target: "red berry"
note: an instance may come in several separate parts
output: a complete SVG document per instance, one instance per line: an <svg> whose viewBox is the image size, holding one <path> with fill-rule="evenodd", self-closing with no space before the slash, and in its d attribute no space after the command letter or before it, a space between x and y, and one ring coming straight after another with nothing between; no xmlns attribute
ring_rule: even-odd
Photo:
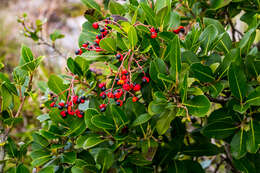
<svg viewBox="0 0 260 173"><path fill-rule="evenodd" d="M128 72L126 69L122 70L121 74L122 73L124 75L128 75Z"/></svg>
<svg viewBox="0 0 260 173"><path fill-rule="evenodd" d="M156 32L152 32L151 34L151 38L156 38L157 37L157 33Z"/></svg>
<svg viewBox="0 0 260 173"><path fill-rule="evenodd" d="M129 91L131 88L129 84L125 84L124 83L123 88L125 91Z"/></svg>
<svg viewBox="0 0 260 173"><path fill-rule="evenodd" d="M100 39L96 39L95 41L98 45L100 43Z"/></svg>
<svg viewBox="0 0 260 173"><path fill-rule="evenodd" d="M108 98L114 98L114 96L112 92L110 92L107 94Z"/></svg>
<svg viewBox="0 0 260 173"><path fill-rule="evenodd" d="M179 34L180 30L181 29L175 29L177 30L173 30L173 31L175 34Z"/></svg>
<svg viewBox="0 0 260 173"><path fill-rule="evenodd" d="M151 34L153 32L155 32L155 28L153 26L150 30Z"/></svg>
<svg viewBox="0 0 260 173"><path fill-rule="evenodd" d="M118 59L120 61L124 60L123 59L123 55L119 53L116 55L116 59Z"/></svg>
<svg viewBox="0 0 260 173"><path fill-rule="evenodd" d="M100 109L105 108L106 108L106 104L103 104L99 105L99 107Z"/></svg>
<svg viewBox="0 0 260 173"><path fill-rule="evenodd" d="M105 92L101 92L100 95L101 98L104 99L106 98L106 93Z"/></svg>
<svg viewBox="0 0 260 173"><path fill-rule="evenodd" d="M82 43L82 47L87 48L89 44L88 42L83 44Z"/></svg>
<svg viewBox="0 0 260 173"><path fill-rule="evenodd" d="M122 94L118 92L114 94L115 98L119 99L122 95L120 95Z"/></svg>
<svg viewBox="0 0 260 173"><path fill-rule="evenodd" d="M121 106L123 105L123 101L121 100L117 100L116 103L116 105Z"/></svg>
<svg viewBox="0 0 260 173"><path fill-rule="evenodd" d="M80 55L84 52L80 49L76 50L78 51L75 51L76 56L77 55Z"/></svg>
<svg viewBox="0 0 260 173"><path fill-rule="evenodd" d="M85 103L85 101L86 100L82 99L81 98L80 103Z"/></svg>
<svg viewBox="0 0 260 173"><path fill-rule="evenodd" d="M55 107L55 102L52 102L50 105L50 107Z"/></svg>
<svg viewBox="0 0 260 173"><path fill-rule="evenodd" d="M141 88L142 87L138 84L136 84L133 88L134 91L139 91Z"/></svg>
<svg viewBox="0 0 260 173"><path fill-rule="evenodd" d="M96 52L99 52L103 51L100 47L96 47Z"/></svg>
<svg viewBox="0 0 260 173"><path fill-rule="evenodd" d="M73 102L74 104L78 104L78 96L74 96L73 98Z"/></svg>
<svg viewBox="0 0 260 173"><path fill-rule="evenodd" d="M96 23L93 23L92 25L94 29L98 29L99 27L98 23L94 22Z"/></svg>
<svg viewBox="0 0 260 173"><path fill-rule="evenodd" d="M144 82L145 83L149 83L149 78L145 76L142 78L143 83Z"/></svg>
<svg viewBox="0 0 260 173"><path fill-rule="evenodd" d="M62 117L66 117L67 113L66 115L66 111L61 111L60 114Z"/></svg>
<svg viewBox="0 0 260 173"><path fill-rule="evenodd" d="M75 112L71 110L72 111L68 111L69 116L70 115L74 115L75 113Z"/></svg>
<svg viewBox="0 0 260 173"><path fill-rule="evenodd" d="M61 102L60 101L59 106L60 106L64 107L65 105L65 103Z"/></svg>
<svg viewBox="0 0 260 173"><path fill-rule="evenodd" d="M100 88L104 87L106 84L105 83L101 83L97 86Z"/></svg>
<svg viewBox="0 0 260 173"><path fill-rule="evenodd" d="M137 97L133 97L132 100L134 102L138 101L138 98Z"/></svg>
<svg viewBox="0 0 260 173"><path fill-rule="evenodd" d="M127 78L124 74L121 78L122 80L126 80Z"/></svg>
<svg viewBox="0 0 260 173"><path fill-rule="evenodd" d="M79 111L78 115L77 113L78 118L83 118L84 114L84 112L83 111Z"/></svg>

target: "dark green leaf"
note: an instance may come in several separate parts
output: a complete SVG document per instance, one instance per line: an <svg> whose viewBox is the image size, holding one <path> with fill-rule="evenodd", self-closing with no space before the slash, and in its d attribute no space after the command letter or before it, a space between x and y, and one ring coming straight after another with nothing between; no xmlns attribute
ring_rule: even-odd
<svg viewBox="0 0 260 173"><path fill-rule="evenodd" d="M99 44L101 46L99 47L109 52L115 52L116 50L116 44L115 39L111 38L107 37L109 38L105 38L101 40Z"/></svg>
<svg viewBox="0 0 260 173"><path fill-rule="evenodd" d="M232 139L231 144L230 142L231 150L230 149L231 153L231 154L235 159L239 159L245 156L247 151L246 148L246 144L247 136L246 132L242 129L240 131L236 133Z"/></svg>
<svg viewBox="0 0 260 173"><path fill-rule="evenodd" d="M50 76L48 82L48 86L54 93L59 94L61 95L59 95L65 102L66 100L66 93L68 92L63 92L67 89L67 85L64 84L62 79L59 77L53 74L53 75Z"/></svg>
<svg viewBox="0 0 260 173"><path fill-rule="evenodd" d="M189 100L185 103L184 102L185 107L186 105L188 109L190 115L198 116L199 117L203 117L207 114L210 109L211 104L210 103L207 97L203 95L197 95L199 96L194 96L193 98Z"/></svg>
<svg viewBox="0 0 260 173"><path fill-rule="evenodd" d="M194 63L196 64L192 64L190 68L191 70L192 76L196 78L202 82L211 82L215 80L214 76L213 78L213 73L210 67L203 65L200 63Z"/></svg>

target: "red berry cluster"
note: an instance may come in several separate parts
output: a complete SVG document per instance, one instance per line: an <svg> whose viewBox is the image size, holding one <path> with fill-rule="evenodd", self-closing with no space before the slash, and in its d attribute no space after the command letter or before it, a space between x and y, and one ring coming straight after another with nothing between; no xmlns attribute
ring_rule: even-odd
<svg viewBox="0 0 260 173"><path fill-rule="evenodd" d="M106 83L101 83L97 86L101 89L101 92L99 96L103 99L109 98L108 99L108 104L110 101L110 99L114 99L116 103L116 105L121 106L122 106L125 99L126 94L128 93L132 96L132 100L133 102L137 102L138 101L138 97L135 96L135 92L137 92L141 90L141 86L140 84L132 83L130 81L130 77L128 71L125 69L118 73L118 75L119 77L115 79L115 82L117 85L116 89L113 90L113 87L109 89L106 89ZM104 112L106 109L107 104L101 104L99 107L101 112ZM145 76L141 80L145 83L149 83L149 78ZM123 100L122 97L122 96L124 96Z"/></svg>
<svg viewBox="0 0 260 173"><path fill-rule="evenodd" d="M69 115L75 115L79 118L83 118L84 116L84 112L78 109L79 104L85 103L86 97L84 96L79 97L77 96L73 96L71 101L70 101L65 104L64 102L60 102L57 104L56 105L56 101L53 101L50 105L50 107L56 107L60 110L63 110L60 113L60 115L64 118L66 118L68 114Z"/></svg>
<svg viewBox="0 0 260 173"><path fill-rule="evenodd" d="M150 30L151 36L151 38L156 38L159 31L159 29L155 29L153 26Z"/></svg>
<svg viewBox="0 0 260 173"><path fill-rule="evenodd" d="M183 33L185 32L185 28L182 26L180 26L176 29L172 31L176 34L179 34L180 32Z"/></svg>
<svg viewBox="0 0 260 173"><path fill-rule="evenodd" d="M89 42L87 42L83 44L82 45L81 49L79 49L76 51L75 52L76 55L81 55L83 52L83 50L86 50L99 52L103 51L100 47L99 45L100 41L104 38L109 34L109 30L113 29L111 27L106 24L109 24L110 22L110 18L108 18L110 17L106 18L104 22L106 23L104 25L101 29L101 27L102 21L100 22L94 22L92 25L93 28L95 29L99 29L100 33L101 34L96 35L96 39L95 39L93 44L91 46ZM99 23L100 23L101 23L100 25Z"/></svg>

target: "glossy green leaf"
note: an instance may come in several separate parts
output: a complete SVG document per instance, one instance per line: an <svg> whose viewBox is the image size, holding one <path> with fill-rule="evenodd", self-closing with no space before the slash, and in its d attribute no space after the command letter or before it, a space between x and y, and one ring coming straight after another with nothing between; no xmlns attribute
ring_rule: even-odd
<svg viewBox="0 0 260 173"><path fill-rule="evenodd" d="M232 2L232 0L212 0L210 1L211 7L212 9L216 10L223 7L228 5L228 4Z"/></svg>
<svg viewBox="0 0 260 173"><path fill-rule="evenodd" d="M101 115L96 115L92 117L91 120L92 124L99 128L104 129L110 130L115 128L115 126L112 118L107 116Z"/></svg>
<svg viewBox="0 0 260 173"><path fill-rule="evenodd" d="M260 87L257 87L256 89L250 92L245 103L253 106L260 106Z"/></svg>
<svg viewBox="0 0 260 173"><path fill-rule="evenodd" d="M66 93L68 92L64 92L67 88L68 86L64 84L62 79L59 77L53 74L53 75L50 76L48 82L48 86L54 93L59 95L63 100L66 100Z"/></svg>
<svg viewBox="0 0 260 173"><path fill-rule="evenodd" d="M109 2L109 6L108 7L110 11L112 14L116 14L121 15L125 13L126 11L124 7L125 6L123 6L119 3L118 3L114 0L110 0Z"/></svg>
<svg viewBox="0 0 260 173"><path fill-rule="evenodd" d="M92 8L100 11L101 10L99 5L97 5L99 4L94 1L96 0L81 0L84 4L90 8Z"/></svg>
<svg viewBox="0 0 260 173"><path fill-rule="evenodd" d="M171 77L172 75L177 84L179 80L179 74L181 70L181 61L180 44L179 38L180 37L176 36L175 37L171 42L169 46L171 46L171 50L169 60L170 60L171 70Z"/></svg>
<svg viewBox="0 0 260 173"><path fill-rule="evenodd" d="M107 148L103 149L102 149L98 152L97 157L97 163L102 165L102 169L103 171L109 169L112 165L114 162L114 155L112 151L113 150L111 150Z"/></svg>
<svg viewBox="0 0 260 173"><path fill-rule="evenodd" d="M83 147L84 149L88 149L93 147L101 143L107 141L103 139L102 139L98 136L90 136L90 138L89 136L85 142L84 141Z"/></svg>
<svg viewBox="0 0 260 173"><path fill-rule="evenodd" d="M230 148L231 154L235 159L239 159L245 156L247 151L246 148L247 135L245 131L244 130L240 130L240 131L236 133L232 139L231 144L230 142L231 150Z"/></svg>
<svg viewBox="0 0 260 173"><path fill-rule="evenodd" d="M209 50L210 45L211 45L216 38L218 34L218 31L214 25L210 25L205 28L205 29L201 34L199 38L199 39L201 43L202 53L202 55L206 55Z"/></svg>
<svg viewBox="0 0 260 173"><path fill-rule="evenodd" d="M152 116L147 113L143 114L142 114L135 119L132 125L133 126L137 126L145 123L150 120Z"/></svg>
<svg viewBox="0 0 260 173"><path fill-rule="evenodd" d="M242 69L241 71L241 67L238 66L233 63L232 63L229 68L228 75L229 84L232 94L240 100L241 103L243 99L246 95L247 89L246 83L247 81L244 73Z"/></svg>
<svg viewBox="0 0 260 173"><path fill-rule="evenodd" d="M107 37L109 38L105 38L101 40L99 44L101 46L99 47L109 52L115 52L116 50L116 44L115 39L111 38Z"/></svg>
<svg viewBox="0 0 260 173"><path fill-rule="evenodd" d="M65 37L65 35L61 34L61 32L59 30L55 30L54 32L50 34L50 38L52 41L56 41L57 39L61 39Z"/></svg>
<svg viewBox="0 0 260 173"><path fill-rule="evenodd" d="M131 26L128 31L128 39L132 49L134 49L135 45L137 44L138 40L136 29L132 26Z"/></svg>
<svg viewBox="0 0 260 173"><path fill-rule="evenodd" d="M159 135L163 135L170 127L170 125L171 121L175 118L176 114L176 110L174 109L172 110L164 110L161 114L159 120L158 119L155 126L157 131Z"/></svg>
<svg viewBox="0 0 260 173"><path fill-rule="evenodd" d="M16 173L30 173L29 169L23 164L19 164L16 169Z"/></svg>
<svg viewBox="0 0 260 173"><path fill-rule="evenodd" d="M247 151L251 153L255 153L259 150L260 144L260 124L258 122L254 122L252 119L250 122L250 131L247 132L248 139L247 137L246 143Z"/></svg>
<svg viewBox="0 0 260 173"><path fill-rule="evenodd" d="M77 157L76 158L76 153L74 152L66 152L62 154L61 159L62 157L62 162L64 163L73 164L75 161Z"/></svg>
<svg viewBox="0 0 260 173"><path fill-rule="evenodd" d="M47 147L49 144L48 140L41 135L37 133L33 133L32 136L32 137L34 141L35 142L39 144L44 147Z"/></svg>
<svg viewBox="0 0 260 173"><path fill-rule="evenodd" d="M207 114L210 109L211 105L207 97L203 95L197 95L199 96L195 96L191 99L184 103L184 105L188 108L189 114L194 116L203 117Z"/></svg>
<svg viewBox="0 0 260 173"><path fill-rule="evenodd" d="M197 78L199 81L204 82L211 82L215 80L214 76L213 78L213 73L210 67L204 65L200 63L195 63L191 65L190 69L193 77Z"/></svg>

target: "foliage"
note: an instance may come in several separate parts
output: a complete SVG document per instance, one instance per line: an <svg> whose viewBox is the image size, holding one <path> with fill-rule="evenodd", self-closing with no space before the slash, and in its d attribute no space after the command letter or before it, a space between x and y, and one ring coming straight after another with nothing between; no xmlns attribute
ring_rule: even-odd
<svg viewBox="0 0 260 173"><path fill-rule="evenodd" d="M254 42L259 25L258 14L260 7L259 1L198 1L186 1L158 0L154 3L146 0L141 1L131 0L123 5L112 0L104 7L108 11L102 12L103 8L93 0L81 0L92 13L85 13L87 21L83 24L78 43L80 48L76 53L76 57L67 59L67 74L57 75L51 74L46 84L41 84L42 94L51 96L45 102L44 114L37 117L41 124L41 128L33 132L31 142L18 146L12 138L1 139L1 146L4 145L7 155L5 162L15 162L17 166L7 170L7 172L30 172L23 162L29 144L31 163L30 168L35 168L41 172L181 172L185 173L204 172L207 167L205 160L218 169L222 164L225 172L256 172L259 165L260 128L259 111L260 102L259 71L259 52ZM21 111L24 100L32 94L32 78L43 57L35 58L28 47L22 45L20 65L14 69L12 81L4 74L0 72L1 92L1 121L5 129L10 129L21 121ZM246 32L242 33L234 27L232 18L240 14L243 9L245 13L240 19L248 25ZM70 116L69 107L84 111L84 118L73 112ZM52 41L64 37L57 31L50 36ZM123 92L118 99L111 99L109 92L115 97L118 89ZM16 110L14 98L20 98L20 107ZM99 40L100 29L107 28L106 29ZM133 87L139 84L142 88L134 90ZM66 108L56 103L67 103ZM85 96L84 101L75 96ZM99 29L95 29L93 23L98 24ZM117 82L127 82L122 86ZM133 101L135 96L139 101ZM182 31L180 25L185 26ZM129 84L129 91L125 84ZM106 98L102 99L104 93Z"/></svg>

